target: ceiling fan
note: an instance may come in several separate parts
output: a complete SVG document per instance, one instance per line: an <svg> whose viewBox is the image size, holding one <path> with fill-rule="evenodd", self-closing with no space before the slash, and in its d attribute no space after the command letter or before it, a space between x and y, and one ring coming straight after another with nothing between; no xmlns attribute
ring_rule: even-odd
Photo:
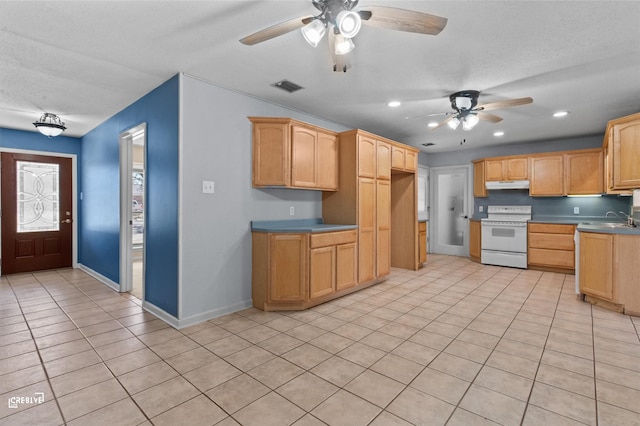
<svg viewBox="0 0 640 426"><path fill-rule="evenodd" d="M286 21L261 30L239 40L246 45L254 45L290 32L300 28L305 39L311 46L316 47L327 31L334 64L334 71L346 72L349 66L346 56L355 46L352 39L359 31L362 23L370 26L400 31L436 35L440 33L447 23L448 19L420 12L396 8L377 6L358 11L354 10L359 0L310 0L314 7L321 12L315 16L303 16Z"/></svg>
<svg viewBox="0 0 640 426"><path fill-rule="evenodd" d="M461 124L464 131L471 130L481 120L496 123L502 121L502 117L485 112L486 111L528 104L532 103L533 99L529 97L510 99L484 104L478 105L478 98L481 92L473 90L466 90L453 93L449 97L453 112L438 113L406 118L415 118L420 117L445 115L450 117L439 123L431 129L434 130L446 124L452 129L456 129Z"/></svg>

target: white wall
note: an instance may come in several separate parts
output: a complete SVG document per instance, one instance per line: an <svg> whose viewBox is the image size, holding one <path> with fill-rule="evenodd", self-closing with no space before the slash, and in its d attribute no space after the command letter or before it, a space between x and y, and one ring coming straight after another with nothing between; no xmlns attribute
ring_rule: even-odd
<svg viewBox="0 0 640 426"><path fill-rule="evenodd" d="M336 131L349 130L340 125L224 89L186 75L181 75L181 97L180 212L180 252L181 256L179 302L181 321L204 319L235 310L251 302L251 244L250 221L290 219L288 207L295 206L295 219L321 217L321 191L278 189L256 189L251 186L251 124L247 116L269 116L290 117ZM202 180L215 181L215 194L202 194Z"/></svg>

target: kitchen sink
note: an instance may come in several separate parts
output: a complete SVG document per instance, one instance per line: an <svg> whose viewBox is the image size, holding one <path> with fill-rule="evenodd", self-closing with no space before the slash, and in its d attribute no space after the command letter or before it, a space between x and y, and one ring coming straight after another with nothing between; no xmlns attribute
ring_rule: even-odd
<svg viewBox="0 0 640 426"><path fill-rule="evenodd" d="M582 225L588 225L593 227L606 228L630 228L631 226L625 223L617 222L583 222L579 224Z"/></svg>

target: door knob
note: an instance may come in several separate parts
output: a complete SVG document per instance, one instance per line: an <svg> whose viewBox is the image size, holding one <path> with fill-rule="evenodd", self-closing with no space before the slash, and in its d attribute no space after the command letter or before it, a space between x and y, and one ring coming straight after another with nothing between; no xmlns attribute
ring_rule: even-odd
<svg viewBox="0 0 640 426"><path fill-rule="evenodd" d="M68 218L69 219L62 220L61 223L67 223L67 224L72 222L72 220Z"/></svg>

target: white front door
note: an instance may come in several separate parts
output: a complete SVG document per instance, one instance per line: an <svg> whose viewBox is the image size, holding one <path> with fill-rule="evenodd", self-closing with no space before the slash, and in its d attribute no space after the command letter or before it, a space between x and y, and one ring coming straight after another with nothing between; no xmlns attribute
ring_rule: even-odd
<svg viewBox="0 0 640 426"><path fill-rule="evenodd" d="M468 221L472 207L472 201L469 190L470 186L471 166L448 166L446 167L434 167L430 169L431 174L430 178L432 199L430 212L431 234L431 252L435 253L462 256L468 256L469 252L468 229L469 225Z"/></svg>

